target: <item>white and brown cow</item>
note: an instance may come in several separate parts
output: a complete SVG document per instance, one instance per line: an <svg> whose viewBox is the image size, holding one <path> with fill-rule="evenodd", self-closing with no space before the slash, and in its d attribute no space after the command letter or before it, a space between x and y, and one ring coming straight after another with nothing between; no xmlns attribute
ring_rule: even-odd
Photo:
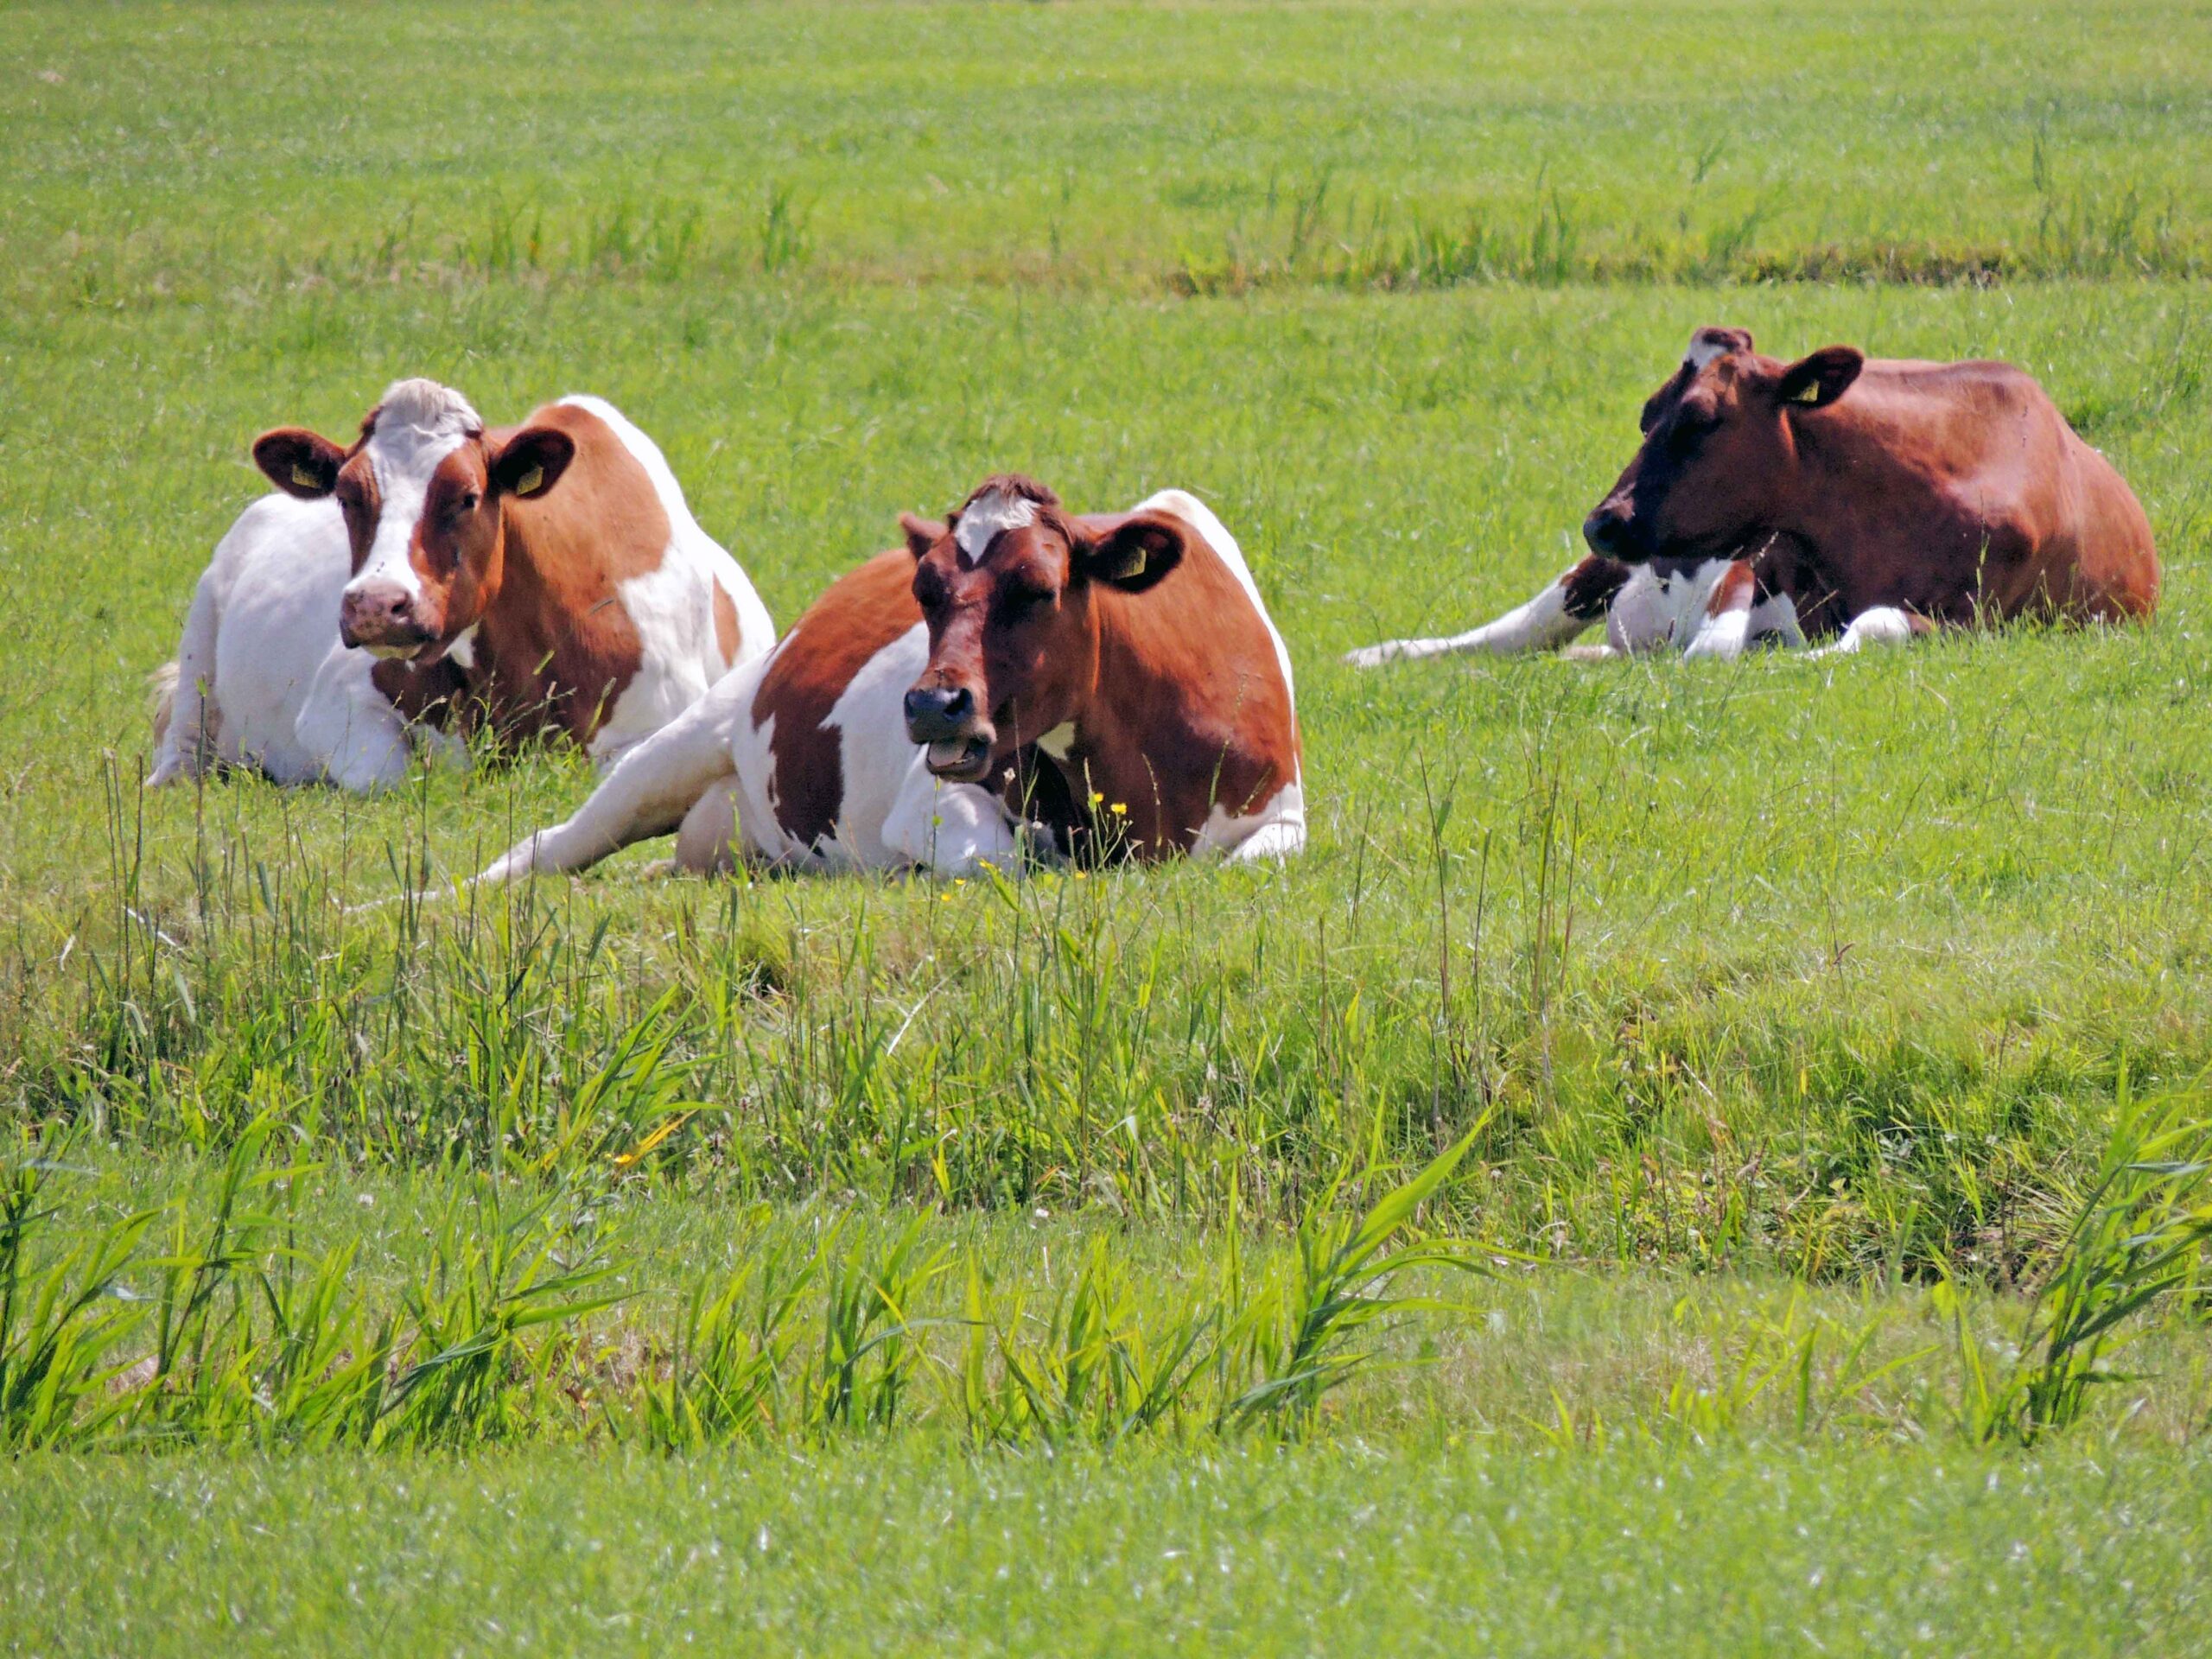
<svg viewBox="0 0 2212 1659"><path fill-rule="evenodd" d="M1020 861L1025 836L1037 851L1087 860L1215 854L1236 860L1284 856L1301 849L1306 836L1300 741L1289 660L1236 542L1209 510L1185 492L1161 492L1124 514L1071 517L1045 486L1014 475L989 479L944 524L902 518L908 545L879 555L834 583L768 658L738 672L617 765L571 820L527 838L488 868L482 880L510 880L534 869L577 869L638 840L677 830L679 866L711 870L733 858L800 868L925 868L949 874Z"/></svg>
<svg viewBox="0 0 2212 1659"><path fill-rule="evenodd" d="M543 731L571 738L604 765L660 728L735 666L759 658L773 644L772 623L742 569L697 525L659 448L609 404L572 396L534 411L519 429L488 429L460 393L427 379L391 385L349 448L298 428L268 432L254 443L255 460L283 493L251 505L220 543L196 591L158 725L154 784L195 775L213 762L253 767L285 784L326 779L358 791L389 785L405 774L410 742L433 741L449 715L486 723L507 741Z"/></svg>
<svg viewBox="0 0 2212 1659"><path fill-rule="evenodd" d="M1854 347L1834 345L1789 364L1758 353L1746 330L1700 328L1677 370L1644 405L1640 449L1582 528L1592 553L1529 602L1489 626L1449 639L1390 642L1351 654L1355 665L1450 652L1556 649L1604 617L1614 648L1732 656L1751 643L1836 636L1831 652L1905 639L1934 628L2027 618L2065 623L2144 620L2156 610L2161 578L2149 524L2130 488L2100 453L2082 441L2032 377L2005 363L1870 359Z"/></svg>

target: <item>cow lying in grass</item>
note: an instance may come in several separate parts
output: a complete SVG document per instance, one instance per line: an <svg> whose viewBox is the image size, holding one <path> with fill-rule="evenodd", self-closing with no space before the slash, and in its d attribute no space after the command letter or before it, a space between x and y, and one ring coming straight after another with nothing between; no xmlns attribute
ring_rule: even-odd
<svg viewBox="0 0 2212 1659"><path fill-rule="evenodd" d="M253 767L287 785L323 779L364 791L404 777L410 749L456 713L511 740L543 731L573 739L604 764L659 728L734 666L762 655L773 642L773 626L744 572L693 520L677 481L654 442L604 401L575 396L535 410L521 428L489 431L460 393L426 379L391 385L349 448L299 428L270 431L255 442L255 460L283 493L251 505L221 541L197 588L158 714L153 784L197 775L213 763Z"/></svg>
<svg viewBox="0 0 2212 1659"><path fill-rule="evenodd" d="M1528 603L1488 626L1448 639L1397 640L1351 653L1356 666L1446 653L1558 649L1603 619L1611 650L1730 657L1753 645L1834 637L1832 652L1906 639L1935 626L2032 619L2069 623L2144 620L2156 609L2161 575L2147 520L2131 490L2100 453L2080 440L2032 377L2002 363L1868 359L1852 346L1831 346L1790 365L1758 354L1745 330L1707 327L1697 332L1680 367L1644 406L1641 448L1582 528L1592 553Z"/></svg>
<svg viewBox="0 0 2212 1659"><path fill-rule="evenodd" d="M639 840L676 831L678 867L711 871L736 859L798 868L924 868L950 874L1019 861L1025 839L1039 854L1094 860L1211 853L1246 860L1296 853L1306 839L1299 736L1288 658L1235 541L1211 512L1187 493L1162 492L1124 514L1072 518L1045 486L1017 475L990 478L944 524L903 518L907 546L880 554L834 583L767 658L738 671L615 766L571 820L530 836L488 868L482 880L582 868Z"/></svg>

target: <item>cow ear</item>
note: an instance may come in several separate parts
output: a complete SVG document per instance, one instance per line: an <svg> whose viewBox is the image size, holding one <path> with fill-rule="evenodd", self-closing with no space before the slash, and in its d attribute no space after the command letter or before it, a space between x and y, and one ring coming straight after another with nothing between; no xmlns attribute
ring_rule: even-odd
<svg viewBox="0 0 2212 1659"><path fill-rule="evenodd" d="M1777 384L1777 396L1783 404L1823 407L1835 403L1857 379L1866 362L1863 352L1847 346L1831 346L1803 358L1783 371Z"/></svg>
<svg viewBox="0 0 2212 1659"><path fill-rule="evenodd" d="M510 493L522 499L536 499L550 491L575 456L574 441L566 434L550 427L531 427L514 435L499 450L488 472L493 491Z"/></svg>
<svg viewBox="0 0 2212 1659"><path fill-rule="evenodd" d="M1142 593L1173 570L1187 551L1190 531L1182 521L1169 515L1148 512L1127 515L1095 527L1078 525L1074 550L1076 568L1084 576L1128 593Z"/></svg>
<svg viewBox="0 0 2212 1659"><path fill-rule="evenodd" d="M346 454L330 441L304 429L287 428L265 432L254 442L251 453L257 465L279 489L298 499L314 500L328 496L334 489Z"/></svg>
<svg viewBox="0 0 2212 1659"><path fill-rule="evenodd" d="M946 534L949 525L945 523L924 519L912 513L900 513L899 521L908 550L918 562Z"/></svg>

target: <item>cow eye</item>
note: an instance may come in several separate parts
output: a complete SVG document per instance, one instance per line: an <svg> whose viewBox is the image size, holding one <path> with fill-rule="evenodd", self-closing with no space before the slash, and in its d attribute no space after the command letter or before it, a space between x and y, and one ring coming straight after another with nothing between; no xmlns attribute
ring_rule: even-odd
<svg viewBox="0 0 2212 1659"><path fill-rule="evenodd" d="M1719 411L1687 404L1678 410L1669 429L1669 437L1671 446L1679 450L1688 450L1720 424Z"/></svg>
<svg viewBox="0 0 2212 1659"><path fill-rule="evenodd" d="M452 511L454 516L459 517L474 512L479 505L481 499L480 493L472 489L462 492L454 500Z"/></svg>

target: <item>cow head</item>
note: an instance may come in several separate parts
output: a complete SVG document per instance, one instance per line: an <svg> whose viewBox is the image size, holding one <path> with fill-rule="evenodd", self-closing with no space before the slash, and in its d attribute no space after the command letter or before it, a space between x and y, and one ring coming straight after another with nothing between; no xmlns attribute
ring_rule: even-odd
<svg viewBox="0 0 2212 1659"><path fill-rule="evenodd" d="M359 439L348 449L303 428L280 429L264 434L252 446L256 462L281 490L306 500L335 495L347 526L353 574L342 594L339 626L341 640L384 658L433 660L484 615L501 584L507 500L538 497L552 488L575 454L571 439L552 428L526 428L495 446L467 400L449 388L420 378L396 382L363 423Z"/></svg>
<svg viewBox="0 0 2212 1659"><path fill-rule="evenodd" d="M1707 557L1733 554L1771 531L1796 454L1796 423L1838 401L1855 381L1866 360L1856 348L1834 345L1789 365L1757 353L1747 330L1706 327L1696 331L1675 373L1646 403L1641 418L1643 442L1611 490L1584 521L1584 537L1594 552L1627 563L1641 563L1661 557Z"/></svg>
<svg viewBox="0 0 2212 1659"><path fill-rule="evenodd" d="M1098 647L1093 606L1103 589L1140 594L1164 578L1183 557L1192 533L1179 519L1150 512L1077 520L1065 514L1053 492L1027 478L1006 474L988 479L942 525L905 514L899 521L917 564L912 591L926 623L930 653L925 671L904 698L908 736L927 749L926 765L939 778L980 781L1018 747L1076 718L1096 671Z"/></svg>

